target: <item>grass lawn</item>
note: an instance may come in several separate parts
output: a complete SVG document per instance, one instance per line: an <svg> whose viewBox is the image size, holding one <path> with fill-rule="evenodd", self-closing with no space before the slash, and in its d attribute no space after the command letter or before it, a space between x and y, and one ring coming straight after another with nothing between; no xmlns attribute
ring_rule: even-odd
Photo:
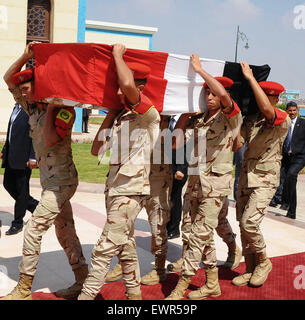
<svg viewBox="0 0 305 320"><path fill-rule="evenodd" d="M108 165L100 164L102 165L97 166L98 161L97 157L92 156L90 152L91 148L91 143L78 144L77 142L72 144L73 157L78 173L79 177L79 181L85 182L96 183L105 183L106 179L106 175L108 171ZM32 177L36 178L39 177L39 170L35 168L32 172ZM4 174L4 169L0 168L0 174ZM0 149L1 151L4 143L0 143Z"/></svg>
<svg viewBox="0 0 305 320"><path fill-rule="evenodd" d="M89 119L89 124L100 125L101 125L104 120L105 117L98 117L90 116Z"/></svg>

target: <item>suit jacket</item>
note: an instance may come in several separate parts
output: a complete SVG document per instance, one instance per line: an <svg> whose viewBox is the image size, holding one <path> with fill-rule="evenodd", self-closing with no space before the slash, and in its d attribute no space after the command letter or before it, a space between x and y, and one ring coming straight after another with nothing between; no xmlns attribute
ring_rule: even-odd
<svg viewBox="0 0 305 320"><path fill-rule="evenodd" d="M292 133L291 146L292 155L303 154L305 159L305 120L299 117L298 117L295 124L294 129Z"/></svg>
<svg viewBox="0 0 305 320"><path fill-rule="evenodd" d="M84 118L89 117L89 116L91 113L91 109L83 108L82 111L82 117Z"/></svg>
<svg viewBox="0 0 305 320"><path fill-rule="evenodd" d="M12 125L10 119L7 132L6 141L4 146L2 150L3 155L2 164L2 168L6 168L8 164L10 168L15 169L26 169L27 165L26 164L29 159L35 159L35 154L32 143L32 139L30 138L29 133L30 127L28 122L29 118L25 111L21 108ZM9 132L11 128L11 140L9 144Z"/></svg>

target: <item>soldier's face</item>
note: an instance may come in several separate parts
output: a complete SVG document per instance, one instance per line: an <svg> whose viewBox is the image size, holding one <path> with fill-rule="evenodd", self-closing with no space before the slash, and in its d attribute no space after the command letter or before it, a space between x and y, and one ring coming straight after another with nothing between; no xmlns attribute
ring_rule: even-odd
<svg viewBox="0 0 305 320"><path fill-rule="evenodd" d="M125 105L126 101L125 100L125 95L122 91L120 87L119 86L117 93L118 96L121 103L121 104ZM136 84L136 88L140 91L143 91L145 86L141 84Z"/></svg>
<svg viewBox="0 0 305 320"><path fill-rule="evenodd" d="M298 110L297 107L293 106L289 107L286 111L291 119L292 119L296 118L298 114Z"/></svg>
<svg viewBox="0 0 305 320"><path fill-rule="evenodd" d="M277 107L276 106L279 101L279 100L278 96L267 96L270 102L273 107Z"/></svg>
<svg viewBox="0 0 305 320"><path fill-rule="evenodd" d="M206 103L209 111L217 111L221 106L220 102L220 98L215 95L209 88L206 88Z"/></svg>
<svg viewBox="0 0 305 320"><path fill-rule="evenodd" d="M22 97L24 97L28 103L32 104L34 101L34 86L32 82L27 82L22 84L21 85L20 83L19 88L21 92Z"/></svg>

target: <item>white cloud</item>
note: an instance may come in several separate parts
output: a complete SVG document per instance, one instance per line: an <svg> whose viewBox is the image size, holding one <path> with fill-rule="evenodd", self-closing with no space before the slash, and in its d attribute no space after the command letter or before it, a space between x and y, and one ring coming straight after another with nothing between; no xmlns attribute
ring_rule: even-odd
<svg viewBox="0 0 305 320"><path fill-rule="evenodd" d="M251 2L250 0L226 0L217 6L216 5L216 10L219 15L219 19L223 19L224 22L228 22L232 23L232 21L236 21L236 25L240 22L248 22L254 20L261 14L262 10Z"/></svg>
<svg viewBox="0 0 305 320"><path fill-rule="evenodd" d="M228 0L227 3L227 5L232 6L232 9L236 10L237 13L240 13L247 16L248 17L252 17L256 16L260 13L261 9L260 8L255 6L250 0Z"/></svg>

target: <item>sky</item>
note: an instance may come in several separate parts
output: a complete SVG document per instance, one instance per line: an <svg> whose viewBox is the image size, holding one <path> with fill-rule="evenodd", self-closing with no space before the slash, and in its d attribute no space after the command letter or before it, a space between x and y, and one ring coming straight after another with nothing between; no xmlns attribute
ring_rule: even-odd
<svg viewBox="0 0 305 320"><path fill-rule="evenodd" d="M305 98L305 4L304 0L87 0L87 19L108 22L137 25L158 28L158 32L153 37L153 50L178 54L190 55L195 52L204 58L218 59L228 61L234 61L235 53L237 26L239 25L241 32L245 34L248 39L249 49L245 49L246 42L239 40L237 61L246 61L250 64L259 65L267 64L272 68L268 80L279 82L288 90L300 90L302 98Z"/></svg>

